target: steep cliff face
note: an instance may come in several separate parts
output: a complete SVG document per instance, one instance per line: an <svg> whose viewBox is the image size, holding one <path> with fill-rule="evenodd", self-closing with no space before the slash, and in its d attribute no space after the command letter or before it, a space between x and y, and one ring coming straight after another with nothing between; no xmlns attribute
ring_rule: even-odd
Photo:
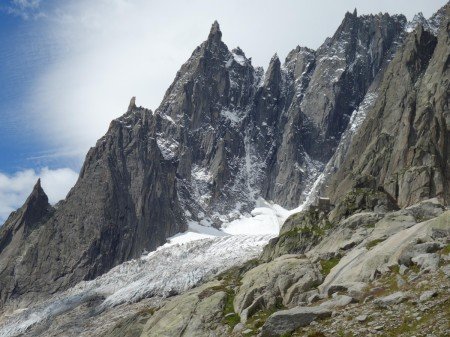
<svg viewBox="0 0 450 337"><path fill-rule="evenodd" d="M449 170L450 162L448 141L450 128L449 117L449 64L450 60L449 25L449 5L444 8L446 13L436 37L421 25L411 32L401 49L390 64L379 89L378 99L352 142L343 165L331 180L328 190L335 201L348 190L356 178L362 176L373 176L377 185L381 187L395 199L401 208L424 199L436 196L444 202L449 203Z"/></svg>
<svg viewBox="0 0 450 337"><path fill-rule="evenodd" d="M402 38L406 19L402 16L379 15L358 17L356 13L348 13L336 34L317 51L299 46L288 55L283 65L275 54L264 75L261 68L254 68L240 48L230 51L222 41L222 34L217 23L213 24L207 40L195 50L190 59L182 66L156 114L160 119L158 126L158 144L164 154L177 160L180 198L189 218L208 224L217 224L239 212L250 211L258 197L269 199L287 207L296 207L304 197L303 193L312 182L331 155L348 123L350 113L360 104L371 83L396 49Z"/></svg>
<svg viewBox="0 0 450 337"><path fill-rule="evenodd" d="M375 77L384 63L399 41L399 36L407 22L404 16L372 15L358 17L356 11L352 14L347 13L342 23L333 37L325 42L317 51L317 64L309 86L301 105L301 109L309 122L306 130L310 135L307 144L307 149L311 149L314 157L323 160L328 160L333 153L342 133L345 129L352 112L358 107Z"/></svg>
<svg viewBox="0 0 450 337"><path fill-rule="evenodd" d="M0 278L2 285L2 300L37 293L51 293L68 287L82 280L94 278L120 263L139 256L145 251L153 250L165 242L166 238L184 230L185 224L176 195L176 166L172 161L164 159L154 137L154 122L151 111L137 107L132 103L126 115L112 122L107 134L88 153L78 181L65 200L58 204L54 212L48 205L46 196L38 184L23 207L9 219L2 229L0 259L1 263ZM25 230L31 234L25 238Z"/></svg>
<svg viewBox="0 0 450 337"><path fill-rule="evenodd" d="M33 239L34 232L39 230L40 226L47 220L54 210L48 202L48 198L41 187L40 180L38 180L32 192L22 207L15 212L12 213L2 227L0 234L0 276L2 281L0 291L0 302L3 302L13 294L16 286L15 281L15 263L19 261L25 252L22 249L24 243Z"/></svg>

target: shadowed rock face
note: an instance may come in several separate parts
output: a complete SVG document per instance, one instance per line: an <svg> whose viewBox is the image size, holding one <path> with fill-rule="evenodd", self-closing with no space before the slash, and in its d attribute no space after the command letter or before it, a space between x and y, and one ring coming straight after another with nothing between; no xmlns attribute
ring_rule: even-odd
<svg viewBox="0 0 450 337"><path fill-rule="evenodd" d="M369 113L359 132L354 138L343 165L331 179L328 191L335 201L348 190L356 178L363 176L373 176L377 185L381 187L394 198L400 207L407 206L427 198L437 197L447 204L450 200L450 148L448 142L450 135L449 102L450 54L449 27L450 8L447 4L444 8L446 12L437 38L419 25L410 35L389 66L379 90L379 97L374 107Z"/></svg>
<svg viewBox="0 0 450 337"><path fill-rule="evenodd" d="M40 180L38 180L26 202L21 208L11 214L1 229L0 236L0 268L0 272L2 283L0 290L0 301L2 302L11 296L14 292L15 287L14 280L15 267L11 260L23 253L22 248L23 243L32 239L33 231L38 230L42 223L51 215L54 210L49 204L47 196L41 187Z"/></svg>
<svg viewBox="0 0 450 337"><path fill-rule="evenodd" d="M185 229L184 223L176 196L176 185L175 181L176 165L162 156L153 134L154 123L151 112L131 105L126 115L112 122L107 133L88 153L78 181L65 200L54 210L48 205L47 198L38 183L24 206L7 220L1 231L0 279L2 284L2 300L27 294L40 293L51 293L68 287L81 280L92 279L116 265L154 249L165 242L166 238ZM29 235L25 238L26 229Z"/></svg>
<svg viewBox="0 0 450 337"><path fill-rule="evenodd" d="M27 294L31 297L67 288L82 280L95 278L115 266L163 244L167 237L184 230L189 219L206 224L218 224L224 217L230 219L232 211L245 212L253 208L258 197L270 199L286 207L296 207L304 197L303 192L312 182L333 151L348 123L348 116L361 102L369 87L402 40L406 19L402 16L360 16L348 13L334 36L315 51L300 46L291 51L283 65L276 54L271 60L267 71L254 67L239 47L231 51L224 45L218 22L214 23L206 41L196 48L190 58L180 69L155 113L137 106L133 97L126 114L112 122L108 131L88 153L78 181L65 200L54 210L40 204L28 221L29 235L26 240L10 231L12 219L1 229L0 282L5 285L1 301Z"/></svg>

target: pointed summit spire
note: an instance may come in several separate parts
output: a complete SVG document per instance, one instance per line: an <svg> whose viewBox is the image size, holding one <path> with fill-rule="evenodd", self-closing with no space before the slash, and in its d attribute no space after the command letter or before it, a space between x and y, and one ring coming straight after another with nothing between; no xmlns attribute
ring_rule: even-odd
<svg viewBox="0 0 450 337"><path fill-rule="evenodd" d="M211 27L211 29L208 37L208 41L213 41L217 42L221 40L222 35L219 24L216 19Z"/></svg>
<svg viewBox="0 0 450 337"><path fill-rule="evenodd" d="M136 99L136 98L137 97L133 96L130 101L128 109L128 111L130 111L136 108L136 103L135 105Z"/></svg>
<svg viewBox="0 0 450 337"><path fill-rule="evenodd" d="M31 228L44 218L52 209L48 201L48 198L41 185L41 179L39 178L33 188L33 190L20 210L22 219L18 226L24 225L27 228Z"/></svg>
<svg viewBox="0 0 450 337"><path fill-rule="evenodd" d="M276 52L272 57L269 64L267 71L265 75L265 85L268 87L277 87L281 80L281 63L277 54Z"/></svg>
<svg viewBox="0 0 450 337"><path fill-rule="evenodd" d="M32 200L43 199L46 201L44 202L48 202L48 198L41 185L41 180L39 177L30 195L27 200L27 202Z"/></svg>
<svg viewBox="0 0 450 337"><path fill-rule="evenodd" d="M356 6L353 12L353 16L357 17L357 9Z"/></svg>

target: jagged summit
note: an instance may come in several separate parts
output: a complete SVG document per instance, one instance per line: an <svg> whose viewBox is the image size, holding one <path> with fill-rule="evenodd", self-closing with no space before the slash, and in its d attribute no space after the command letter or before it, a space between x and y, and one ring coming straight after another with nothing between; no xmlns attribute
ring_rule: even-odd
<svg viewBox="0 0 450 337"><path fill-rule="evenodd" d="M36 182L30 195L28 199L30 200L30 198L43 198L47 200L48 202L48 198L42 187L41 182L41 178L38 178L37 182Z"/></svg>
<svg viewBox="0 0 450 337"><path fill-rule="evenodd" d="M128 111L130 111L136 108L136 98L137 97L133 96L130 101L128 108L127 112Z"/></svg>
<svg viewBox="0 0 450 337"><path fill-rule="evenodd" d="M217 42L221 41L222 34L219 24L216 19L212 25L208 37L207 41L213 41Z"/></svg>
<svg viewBox="0 0 450 337"><path fill-rule="evenodd" d="M32 191L25 203L23 207L23 221L25 225L31 226L35 224L41 220L48 212L51 207L48 201L48 197L44 191L41 185L41 179L39 178L34 186Z"/></svg>

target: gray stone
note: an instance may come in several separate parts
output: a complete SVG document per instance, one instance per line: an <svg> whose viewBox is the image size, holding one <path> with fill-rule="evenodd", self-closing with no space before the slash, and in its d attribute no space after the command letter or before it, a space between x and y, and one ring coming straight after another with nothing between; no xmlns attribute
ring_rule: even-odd
<svg viewBox="0 0 450 337"><path fill-rule="evenodd" d="M430 290L423 292L420 296L419 301L422 302L428 301L430 299L436 296L437 296L437 292L434 290Z"/></svg>
<svg viewBox="0 0 450 337"><path fill-rule="evenodd" d="M316 293L314 294L309 297L308 298L308 303L311 304L316 302L322 299L322 296L319 295L319 293Z"/></svg>
<svg viewBox="0 0 450 337"><path fill-rule="evenodd" d="M261 337L281 336L282 334L289 333L301 327L308 326L313 320L331 317L332 311L324 307L298 307L292 309L279 311L269 316L262 328Z"/></svg>
<svg viewBox="0 0 450 337"><path fill-rule="evenodd" d="M400 275L396 275L396 281L397 285L399 288L403 287L406 283L404 279Z"/></svg>
<svg viewBox="0 0 450 337"><path fill-rule="evenodd" d="M446 275L447 278L450 278L450 264L448 264L441 267L442 272Z"/></svg>
<svg viewBox="0 0 450 337"><path fill-rule="evenodd" d="M362 315L360 315L355 318L358 322L363 322L367 320L368 316L364 314Z"/></svg>
<svg viewBox="0 0 450 337"><path fill-rule="evenodd" d="M234 334L241 332L245 329L245 325L244 324L240 322L241 323L236 324L234 328L233 329L233 333L236 333Z"/></svg>
<svg viewBox="0 0 450 337"><path fill-rule="evenodd" d="M423 271L430 272L434 272L438 270L439 266L439 255L435 253L431 253L433 254L422 254L415 256L417 257L412 258L412 262L413 262L419 266L420 266L422 272Z"/></svg>
<svg viewBox="0 0 450 337"><path fill-rule="evenodd" d="M374 303L379 306L387 306L399 304L409 299L409 294L399 291L375 300L374 299Z"/></svg>
<svg viewBox="0 0 450 337"><path fill-rule="evenodd" d="M345 295L335 295L331 300L321 303L320 306L332 309L344 307L351 303L355 302L357 301L353 298L349 296Z"/></svg>
<svg viewBox="0 0 450 337"><path fill-rule="evenodd" d="M404 265L402 263L399 268L399 274L401 275L405 275L406 271L407 272L408 269L409 268Z"/></svg>
<svg viewBox="0 0 450 337"><path fill-rule="evenodd" d="M321 279L321 275L317 268L307 259L294 255L284 255L270 262L261 264L244 274L234 299L234 308L244 322L256 312L263 309L271 309L276 307L277 303L281 303L286 306L294 306L307 299L309 290L320 283Z"/></svg>

